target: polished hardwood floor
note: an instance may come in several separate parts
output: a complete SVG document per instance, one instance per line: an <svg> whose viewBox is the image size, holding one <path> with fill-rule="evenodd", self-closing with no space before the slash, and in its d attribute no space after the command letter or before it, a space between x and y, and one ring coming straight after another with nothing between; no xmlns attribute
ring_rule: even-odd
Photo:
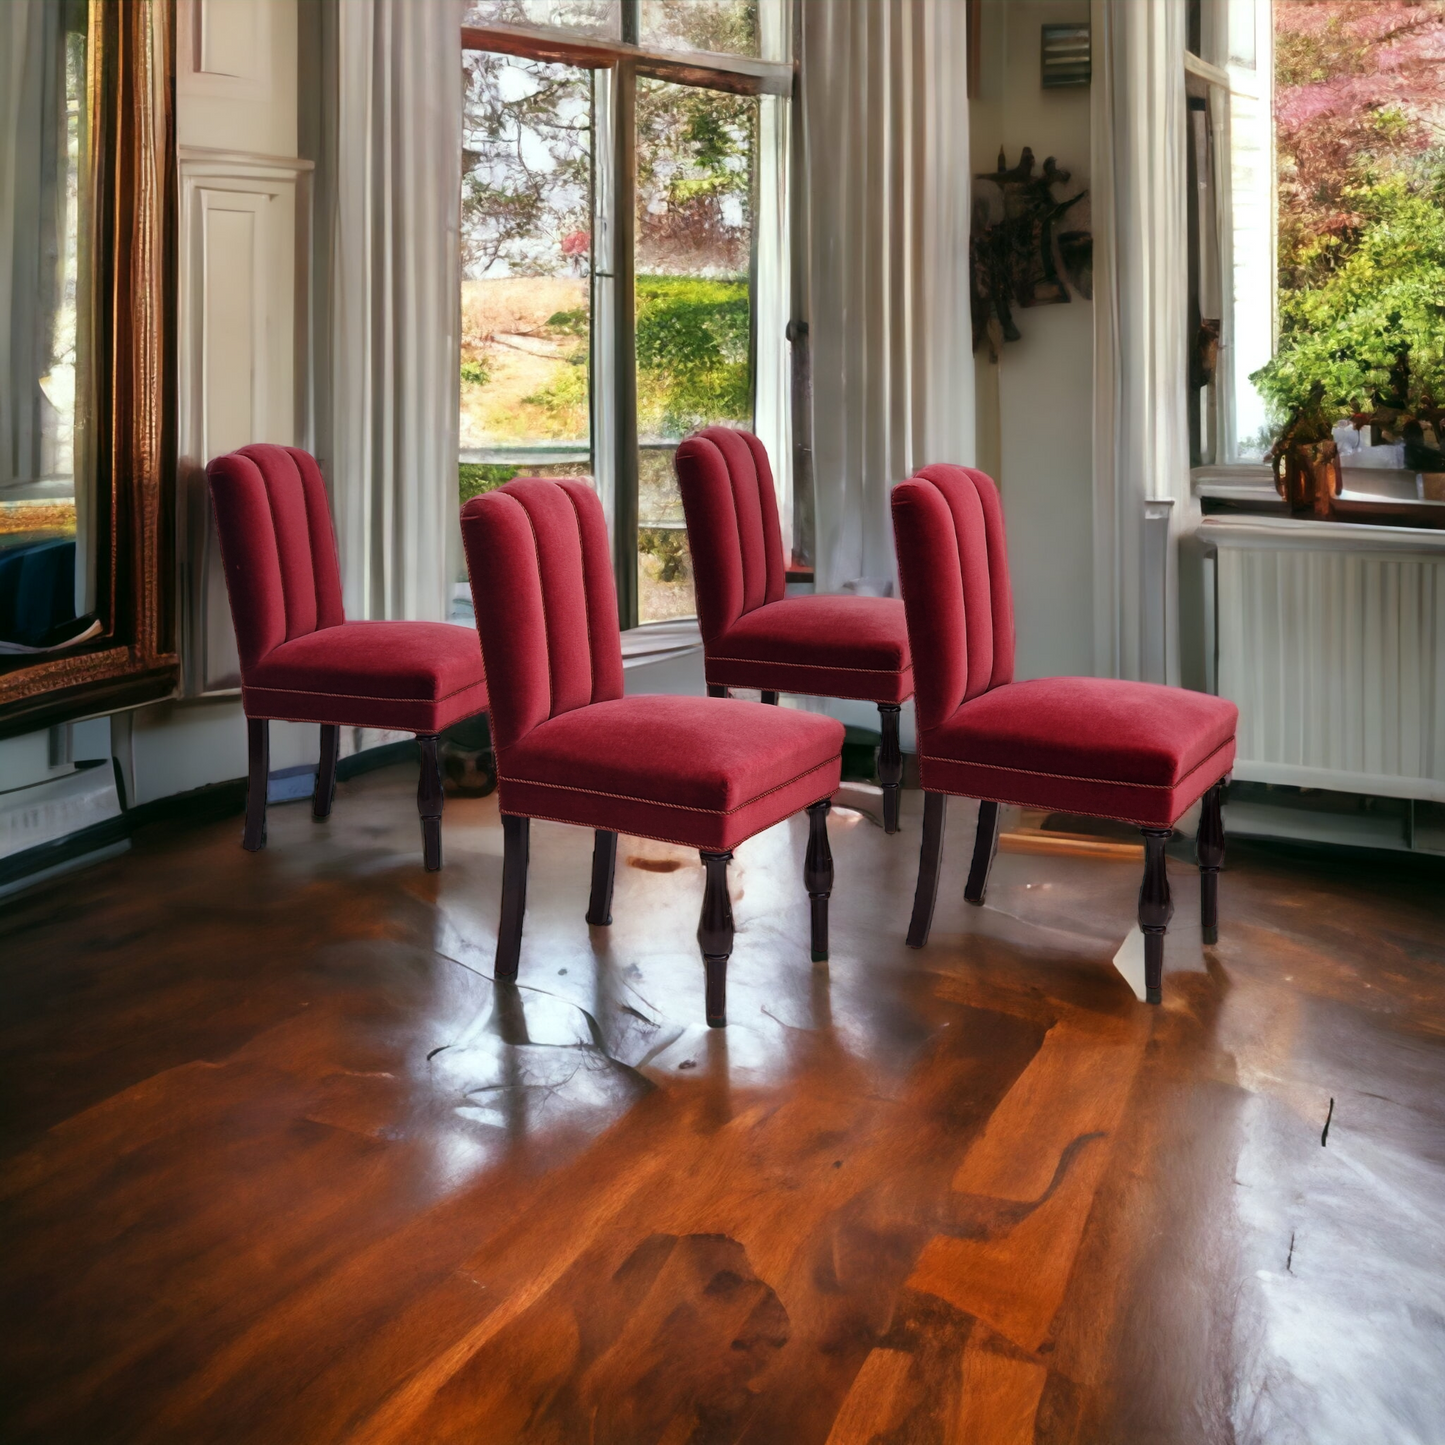
<svg viewBox="0 0 1445 1445"><path fill-rule="evenodd" d="M1048 1442L1441 1442L1445 1434L1445 874L1416 863L1303 860L1232 844L1221 886L1220 944L1201 948L1194 870L1170 857L1176 900L1162 1009L1140 1005L1109 961L1134 916L1137 860L1001 852L986 908L962 903L973 810L952 809L933 938L921 953L903 947L919 846L919 794L905 794L904 833L891 839L857 810L835 808L831 963L810 965L802 816L741 847L731 873L737 929L726 1032L703 1027L703 974L694 939L703 877L694 853L622 838L611 929L587 928L590 834L536 823L519 984L490 980L503 858L496 800L447 800L445 871L420 868L412 770L398 767L342 785L331 820L314 825L304 804L272 809L267 851L242 852L239 821L147 829L128 854L0 903L4 1348L0 1440L21 1442L257 1442L851 1445Z"/></svg>

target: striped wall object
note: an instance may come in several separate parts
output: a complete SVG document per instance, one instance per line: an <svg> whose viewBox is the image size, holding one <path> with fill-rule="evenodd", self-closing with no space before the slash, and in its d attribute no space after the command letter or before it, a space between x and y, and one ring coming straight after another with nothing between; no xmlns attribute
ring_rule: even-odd
<svg viewBox="0 0 1445 1445"><path fill-rule="evenodd" d="M1091 81L1091 47L1089 22L1059 24L1044 24L1041 28L1041 83L1043 88L1054 88L1089 85Z"/></svg>

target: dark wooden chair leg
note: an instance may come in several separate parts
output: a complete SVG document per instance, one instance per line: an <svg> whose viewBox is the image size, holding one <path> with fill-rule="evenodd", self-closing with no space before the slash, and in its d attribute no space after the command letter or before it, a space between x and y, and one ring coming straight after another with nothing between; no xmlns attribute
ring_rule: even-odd
<svg viewBox="0 0 1445 1445"><path fill-rule="evenodd" d="M976 906L984 905L992 863L997 849L999 803L991 801L980 800L974 850L965 890L965 901Z"/></svg>
<svg viewBox="0 0 1445 1445"><path fill-rule="evenodd" d="M706 880L698 934L705 970L706 1020L710 1028L726 1027L726 972L734 938L734 926L727 881L727 866L733 856L731 852L700 851Z"/></svg>
<svg viewBox="0 0 1445 1445"><path fill-rule="evenodd" d="M247 718L249 764L247 802L243 838L243 848L249 851L260 851L266 845L266 812L269 771L269 723L267 719Z"/></svg>
<svg viewBox="0 0 1445 1445"><path fill-rule="evenodd" d="M891 834L899 832L902 773L902 759L899 736L900 705L879 703L878 707L881 723L881 743L878 751L877 768L883 792L884 833Z"/></svg>
<svg viewBox="0 0 1445 1445"><path fill-rule="evenodd" d="M707 686L707 695L711 698L725 698L729 696L729 690L726 685L714 684L709 683Z"/></svg>
<svg viewBox="0 0 1445 1445"><path fill-rule="evenodd" d="M762 690L760 699L763 704L777 706L779 701L779 693L776 691Z"/></svg>
<svg viewBox="0 0 1445 1445"><path fill-rule="evenodd" d="M527 877L529 858L529 818L502 814L504 840L503 891L494 968L495 977L512 981L517 977L526 901Z"/></svg>
<svg viewBox="0 0 1445 1445"><path fill-rule="evenodd" d="M320 756L313 794L313 819L322 820L328 817L333 806L337 766L339 754L340 726L332 724L321 724L320 729Z"/></svg>
<svg viewBox="0 0 1445 1445"><path fill-rule="evenodd" d="M947 794L925 791L923 829L918 876L912 915L906 941L910 948L923 948L929 936L939 882L946 815Z"/></svg>
<svg viewBox="0 0 1445 1445"><path fill-rule="evenodd" d="M1162 1003L1162 973L1165 933L1173 912L1173 903L1167 875L1165 848L1172 835L1172 829L1142 829L1145 845L1145 868L1138 901L1138 918L1145 942L1145 967L1146 1001L1151 1004Z"/></svg>
<svg viewBox="0 0 1445 1445"><path fill-rule="evenodd" d="M834 880L833 862L827 834L827 819L831 802L825 799L807 807L810 824L808 843L805 858L804 879L811 905L811 957L813 962L826 962L829 957L829 935L828 918L829 900Z"/></svg>
<svg viewBox="0 0 1445 1445"><path fill-rule="evenodd" d="M605 926L611 923L611 905L614 885L617 842L617 832L595 829L590 896L586 920L590 925Z"/></svg>
<svg viewBox="0 0 1445 1445"><path fill-rule="evenodd" d="M1224 859L1225 839L1221 810L1224 784L1219 782L1205 794L1196 840L1197 855L1200 877L1202 938L1205 945L1218 944L1218 875Z"/></svg>
<svg viewBox="0 0 1445 1445"><path fill-rule="evenodd" d="M418 735L421 763L417 797L418 810L421 820L426 871L439 871L442 866L442 839L441 826L443 807L443 782L438 749L440 740L437 735Z"/></svg>

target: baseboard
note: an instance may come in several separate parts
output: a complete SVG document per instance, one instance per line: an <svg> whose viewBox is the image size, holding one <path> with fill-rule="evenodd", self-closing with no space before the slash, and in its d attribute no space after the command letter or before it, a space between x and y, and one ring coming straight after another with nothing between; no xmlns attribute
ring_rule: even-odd
<svg viewBox="0 0 1445 1445"><path fill-rule="evenodd" d="M410 738L364 750L339 760L337 767L337 781L347 781L364 774L402 761L415 761L418 756L417 743Z"/></svg>
<svg viewBox="0 0 1445 1445"><path fill-rule="evenodd" d="M132 830L126 813L78 830L61 838L12 854L0 861L0 889L36 874L49 873L75 860L128 841Z"/></svg>
<svg viewBox="0 0 1445 1445"><path fill-rule="evenodd" d="M12 886L27 880L38 883L58 870L94 854L113 855L140 829L158 822L209 822L243 814L246 802L247 780L243 777L215 783L128 808L121 814L46 843L0 858L0 891L13 891ZM337 778L341 782L416 757L416 743L408 739L365 750L338 761Z"/></svg>
<svg viewBox="0 0 1445 1445"><path fill-rule="evenodd" d="M8 881L0 881L0 899L50 880L94 865L127 852L131 846L129 838L122 839L100 847L89 848L42 869Z"/></svg>

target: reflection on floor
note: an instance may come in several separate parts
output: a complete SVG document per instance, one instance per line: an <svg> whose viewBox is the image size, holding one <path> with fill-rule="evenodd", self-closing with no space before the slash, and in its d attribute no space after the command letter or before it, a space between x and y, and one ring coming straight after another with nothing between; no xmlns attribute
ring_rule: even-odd
<svg viewBox="0 0 1445 1445"><path fill-rule="evenodd" d="M703 879L693 854L624 838L611 930L585 926L589 836L538 823L520 986L488 979L500 889L501 837L495 800L448 801L445 872L423 874L406 768L345 784L330 823L313 825L305 806L274 808L266 853L243 854L238 823L151 829L128 855L9 901L0 926L8 1320L0 1436L9 1442L790 1442L1419 1442L1440 1440L1445 1411L1445 1262L1438 1245L1445 1184L1445 895L1438 876L1354 863L1296 862L1236 847L1222 885L1222 944L1201 951L1193 870L1170 860L1178 906L1162 1010L1137 1004L1109 961L1133 915L1137 862L1001 853L986 909L960 899L971 808L953 809L943 893L927 950L902 946L918 849L918 794L896 839L849 811L834 813L833 961L809 965L801 819L744 845L732 872L737 925L726 1033L702 1028L702 974L693 939Z"/></svg>

